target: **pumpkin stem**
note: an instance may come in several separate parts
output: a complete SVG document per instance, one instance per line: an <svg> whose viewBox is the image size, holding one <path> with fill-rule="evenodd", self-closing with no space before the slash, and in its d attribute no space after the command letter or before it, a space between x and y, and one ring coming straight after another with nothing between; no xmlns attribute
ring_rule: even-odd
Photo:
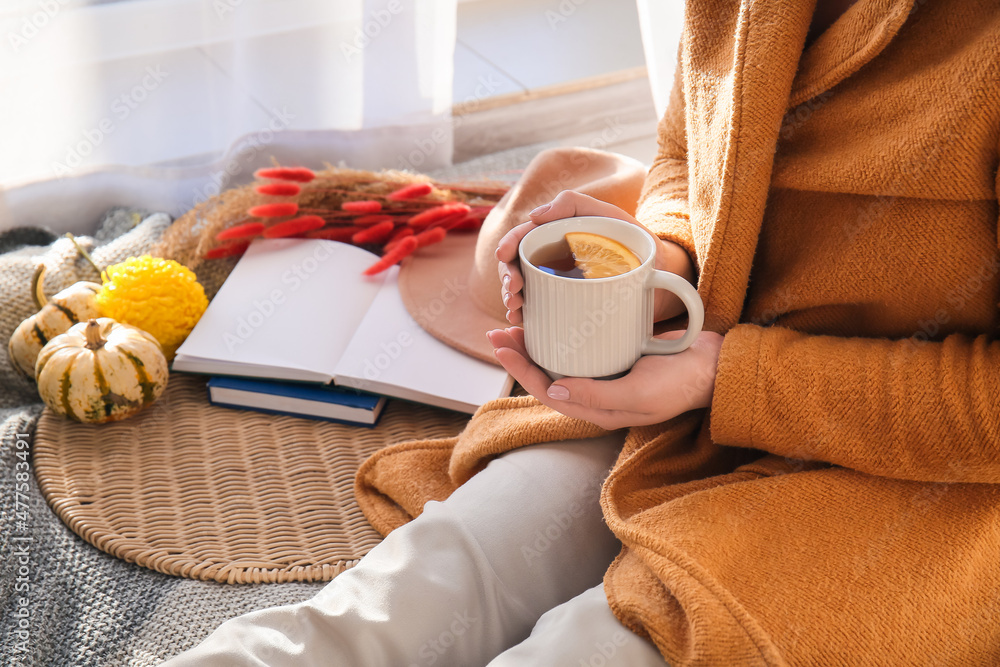
<svg viewBox="0 0 1000 667"><path fill-rule="evenodd" d="M72 233L67 232L65 236L71 240L81 254L97 272L101 277L103 282L103 273L101 268L96 263L89 253L78 241Z"/></svg>
<svg viewBox="0 0 1000 667"><path fill-rule="evenodd" d="M106 342L101 333L101 327L96 319L91 318L86 326L85 333L87 342L86 346L88 349L95 350L101 348Z"/></svg>
<svg viewBox="0 0 1000 667"><path fill-rule="evenodd" d="M37 266L33 274L31 291L33 300L37 309L40 310L45 306L48 301L44 293L43 283L47 268L43 262Z"/></svg>

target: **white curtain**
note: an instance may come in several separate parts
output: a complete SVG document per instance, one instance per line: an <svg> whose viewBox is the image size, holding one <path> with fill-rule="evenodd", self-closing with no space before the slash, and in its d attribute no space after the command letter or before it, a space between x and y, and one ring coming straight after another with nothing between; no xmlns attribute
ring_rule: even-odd
<svg viewBox="0 0 1000 667"><path fill-rule="evenodd" d="M0 6L0 229L40 223L61 231L89 231L100 214L112 204L138 205L178 215L224 188L250 181L254 170L276 158L283 163L320 167L326 162L361 168L407 168L425 170L451 164L451 113L456 0L6 0Z"/></svg>
<svg viewBox="0 0 1000 667"><path fill-rule="evenodd" d="M683 25L684 7L684 0L637 0L640 27L648 73L658 118L662 117L667 105L675 71L678 46Z"/></svg>

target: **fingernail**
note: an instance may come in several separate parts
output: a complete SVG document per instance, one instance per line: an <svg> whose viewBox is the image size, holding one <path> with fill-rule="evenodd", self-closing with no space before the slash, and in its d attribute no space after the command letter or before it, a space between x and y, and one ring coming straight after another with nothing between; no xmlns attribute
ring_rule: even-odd
<svg viewBox="0 0 1000 667"><path fill-rule="evenodd" d="M503 296L503 303L506 307L511 297L511 295L509 292L505 292Z"/></svg>
<svg viewBox="0 0 1000 667"><path fill-rule="evenodd" d="M509 274L505 274L502 280L503 285L504 289L509 289L509 285L511 280Z"/></svg>
<svg viewBox="0 0 1000 667"><path fill-rule="evenodd" d="M569 390L564 386L552 384L547 391L548 397L557 400L567 400L570 395Z"/></svg>
<svg viewBox="0 0 1000 667"><path fill-rule="evenodd" d="M535 216L540 215L548 211L552 204L544 204L537 207L530 212L528 216Z"/></svg>
<svg viewBox="0 0 1000 667"><path fill-rule="evenodd" d="M499 261L499 248L496 248L494 254L495 259L498 261Z"/></svg>

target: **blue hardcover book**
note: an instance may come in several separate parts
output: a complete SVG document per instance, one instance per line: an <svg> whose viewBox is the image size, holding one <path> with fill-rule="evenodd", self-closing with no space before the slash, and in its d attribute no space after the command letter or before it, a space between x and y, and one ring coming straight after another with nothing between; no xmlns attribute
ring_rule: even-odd
<svg viewBox="0 0 1000 667"><path fill-rule="evenodd" d="M207 384L210 403L221 406L253 410L268 413L290 415L372 427L377 421L387 400L384 396L363 393L330 385L317 385L249 379L234 377L211 377Z"/></svg>

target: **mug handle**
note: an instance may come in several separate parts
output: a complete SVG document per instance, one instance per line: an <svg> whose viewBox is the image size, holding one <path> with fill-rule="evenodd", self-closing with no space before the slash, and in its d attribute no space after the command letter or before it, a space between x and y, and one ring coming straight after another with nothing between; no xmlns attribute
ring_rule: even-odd
<svg viewBox="0 0 1000 667"><path fill-rule="evenodd" d="M642 346L641 354L654 354L658 355L679 353L687 349L695 340L702 329L704 321L704 309L702 301L697 291L687 280L676 274L658 270L653 270L646 284L647 288L660 288L668 290L678 296L686 307L688 315L688 326L685 334L679 339L669 340L650 338Z"/></svg>

